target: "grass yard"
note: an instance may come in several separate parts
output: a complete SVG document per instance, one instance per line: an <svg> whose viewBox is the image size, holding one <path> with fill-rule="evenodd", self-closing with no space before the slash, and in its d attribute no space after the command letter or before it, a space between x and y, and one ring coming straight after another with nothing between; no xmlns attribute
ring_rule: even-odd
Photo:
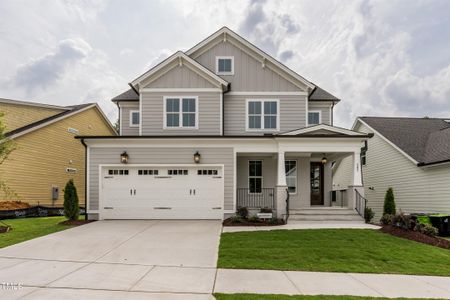
<svg viewBox="0 0 450 300"><path fill-rule="evenodd" d="M220 241L218 267L223 268L288 270L307 271L342 272L372 273L412 274L450 276L450 251L408 240L395 237L375 230L363 229L317 229L313 230L282 230L251 232L223 233Z"/></svg>
<svg viewBox="0 0 450 300"><path fill-rule="evenodd" d="M246 294L214 294L215 298L218 300L374 300L397 299L414 299L412 298L382 298L350 296L336 296L320 295L316 296L300 295L293 296L281 295L268 295Z"/></svg>
<svg viewBox="0 0 450 300"><path fill-rule="evenodd" d="M6 233L0 233L0 248L6 247L11 245L35 238L70 228L73 226L57 224L66 219L63 217L41 217L39 218L34 218L12 219L1 221L11 226L13 229Z"/></svg>

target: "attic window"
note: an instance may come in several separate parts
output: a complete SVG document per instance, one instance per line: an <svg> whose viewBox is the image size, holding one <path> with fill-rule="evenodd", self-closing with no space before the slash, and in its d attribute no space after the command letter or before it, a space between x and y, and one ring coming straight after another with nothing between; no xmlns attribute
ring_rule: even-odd
<svg viewBox="0 0 450 300"><path fill-rule="evenodd" d="M233 75L234 73L234 57L232 56L220 56L216 57L216 74L219 75Z"/></svg>

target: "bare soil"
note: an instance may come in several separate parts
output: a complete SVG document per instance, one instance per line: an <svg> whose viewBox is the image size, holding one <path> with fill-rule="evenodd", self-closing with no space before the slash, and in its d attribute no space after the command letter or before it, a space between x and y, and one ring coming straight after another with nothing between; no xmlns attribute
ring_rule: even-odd
<svg viewBox="0 0 450 300"><path fill-rule="evenodd" d="M1 201L0 204L0 210L11 210L22 209L32 207L27 202L17 201Z"/></svg>
<svg viewBox="0 0 450 300"><path fill-rule="evenodd" d="M383 226L380 230L385 233L395 236L411 240L430 245L450 250L450 241L442 238L436 237L432 237L416 231L403 229L395 226L387 225L388 226Z"/></svg>
<svg viewBox="0 0 450 300"><path fill-rule="evenodd" d="M285 225L285 224L284 220L278 219L276 223L262 220L256 221L251 221L247 219L244 219L239 222L233 221L233 219L232 218L228 218L223 221L223 226L274 226Z"/></svg>
<svg viewBox="0 0 450 300"><path fill-rule="evenodd" d="M94 220L67 220L59 223L59 224L66 225L74 226L78 226L90 223L96 221Z"/></svg>

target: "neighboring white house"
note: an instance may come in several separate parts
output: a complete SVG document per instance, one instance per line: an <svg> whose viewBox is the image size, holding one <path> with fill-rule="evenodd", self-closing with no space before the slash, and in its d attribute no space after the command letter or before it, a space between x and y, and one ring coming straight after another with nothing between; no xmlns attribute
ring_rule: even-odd
<svg viewBox="0 0 450 300"><path fill-rule="evenodd" d="M186 52L178 51L130 83L131 89L112 99L118 106L120 119L120 137L79 137L87 148L88 171L86 175L88 186L87 198L89 219L220 219L235 212L241 206L256 209L268 207L274 209L279 217L286 215L286 199L289 194L291 214L295 215L295 210L307 210L312 206L322 208L330 207L332 188L331 163L342 157L352 157L351 186L347 194L349 199L347 211L341 209L339 218L346 216L362 220L355 212L356 190L362 190L359 156L361 147L370 135L333 126L333 109L339 99L299 75L225 26Z"/></svg>
<svg viewBox="0 0 450 300"><path fill-rule="evenodd" d="M367 141L367 149L362 149L363 183L368 204L376 213L376 218L380 217L382 213L385 193L389 187L393 187L397 209L409 213L450 213L450 124L448 120L433 118L360 117L355 122L352 129L362 132L373 133L373 137ZM345 190L350 182L351 162L348 158L344 158L333 166L333 189L337 195L340 190Z"/></svg>

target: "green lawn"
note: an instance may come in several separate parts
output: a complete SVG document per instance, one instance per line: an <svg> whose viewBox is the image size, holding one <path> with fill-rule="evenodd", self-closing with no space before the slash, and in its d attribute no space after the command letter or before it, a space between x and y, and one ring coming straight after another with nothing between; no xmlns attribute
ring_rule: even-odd
<svg viewBox="0 0 450 300"><path fill-rule="evenodd" d="M33 218L11 219L1 221L13 227L8 233L0 233L0 248L8 246L28 240L73 227L71 226L57 224L66 219L63 217L43 217L39 218Z"/></svg>
<svg viewBox="0 0 450 300"><path fill-rule="evenodd" d="M450 250L435 247L388 235L376 230L362 229L317 229L315 230L282 230L251 232L223 233L220 241L218 267L225 268L258 269L289 270L369 273L384 273L434 275L450 276Z"/></svg>
<svg viewBox="0 0 450 300"><path fill-rule="evenodd" d="M293 296L281 295L267 295L245 294L215 294L216 300L374 300L397 299L414 299L412 298L382 298L350 296L332 296L320 295L316 296L300 295Z"/></svg>

